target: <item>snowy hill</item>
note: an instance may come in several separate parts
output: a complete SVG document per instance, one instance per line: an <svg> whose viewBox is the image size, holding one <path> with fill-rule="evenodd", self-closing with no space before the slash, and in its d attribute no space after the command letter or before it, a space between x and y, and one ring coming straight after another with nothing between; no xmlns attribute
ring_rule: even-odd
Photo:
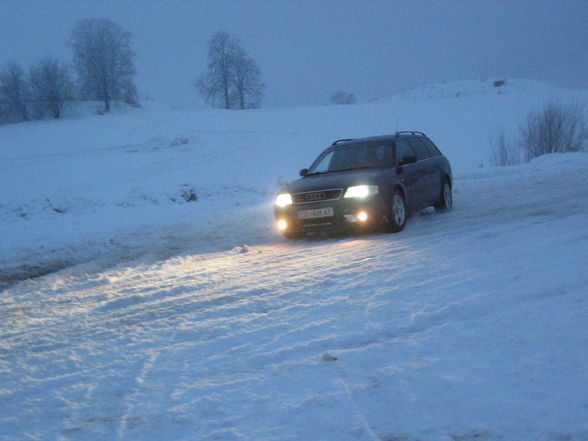
<svg viewBox="0 0 588 441"><path fill-rule="evenodd" d="M502 127L516 127L530 109L550 99L588 103L588 94L521 80L509 80L498 88L493 81L446 84L422 88L369 104L247 111L172 110L150 103L136 111L0 127L0 269L5 288L0 293L0 440L271 440L380 441L587 440L588 378L588 274L585 269L588 258L588 153L548 155L516 167L488 168L488 138ZM405 232L313 241L285 241L273 230L271 197L280 183L291 179L334 139L392 133L398 129L424 130L451 160L454 171L454 210L441 216L426 210L410 219ZM44 273L52 274L15 283L17 279Z"/></svg>
<svg viewBox="0 0 588 441"><path fill-rule="evenodd" d="M554 98L565 101L588 102L588 93L561 89L528 80L509 80L499 88L491 80L431 85L373 103L359 105L257 110L242 112L214 110L173 110L148 102L144 109L101 116L95 115L57 121L34 122L0 127L0 221L3 232L0 244L0 279L24 276L100 257L119 255L124 259L148 250L165 253L211 246L216 247L275 240L271 223L271 197L280 183L296 178L298 170L307 166L333 139L391 133L397 130L411 129L425 131L450 159L456 176L469 173L488 161L488 140L501 128L516 127L530 109ZM255 221L234 229L234 219L251 218L241 212L256 209Z"/></svg>

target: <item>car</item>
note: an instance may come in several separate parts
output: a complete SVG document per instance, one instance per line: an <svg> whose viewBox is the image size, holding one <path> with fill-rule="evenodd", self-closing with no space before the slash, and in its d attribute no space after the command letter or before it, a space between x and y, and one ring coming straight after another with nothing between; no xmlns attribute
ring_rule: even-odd
<svg viewBox="0 0 588 441"><path fill-rule="evenodd" d="M415 131L401 131L394 134L355 139L342 139L336 141L319 155L309 168L300 170L301 178L288 184L279 190L275 198L275 219L278 230L288 238L298 238L313 233L351 231L375 231L398 232L403 230L409 213L431 206L440 212L452 209L452 175L449 161L424 133Z"/></svg>

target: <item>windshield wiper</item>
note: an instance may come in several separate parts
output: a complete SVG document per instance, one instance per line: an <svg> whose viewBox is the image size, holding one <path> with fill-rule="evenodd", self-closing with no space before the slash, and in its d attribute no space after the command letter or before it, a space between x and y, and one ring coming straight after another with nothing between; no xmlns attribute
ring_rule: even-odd
<svg viewBox="0 0 588 441"><path fill-rule="evenodd" d="M330 170L330 172L351 171L354 170L366 169L379 168L381 167L375 166L361 166L359 167L351 167L342 169Z"/></svg>
<svg viewBox="0 0 588 441"><path fill-rule="evenodd" d="M355 170L368 169L378 168L382 168L385 166L361 166L359 167L352 167L341 169L331 170L319 172L308 173L306 176L325 174L337 172L351 171Z"/></svg>

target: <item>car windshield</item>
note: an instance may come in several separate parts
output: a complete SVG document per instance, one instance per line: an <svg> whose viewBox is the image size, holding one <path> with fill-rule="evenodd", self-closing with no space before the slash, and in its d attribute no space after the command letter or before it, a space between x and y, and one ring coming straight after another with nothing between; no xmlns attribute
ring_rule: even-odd
<svg viewBox="0 0 588 441"><path fill-rule="evenodd" d="M390 167L393 163L393 153L391 143L359 143L346 145L327 150L315 161L309 170L309 174L317 174L365 168L373 168Z"/></svg>

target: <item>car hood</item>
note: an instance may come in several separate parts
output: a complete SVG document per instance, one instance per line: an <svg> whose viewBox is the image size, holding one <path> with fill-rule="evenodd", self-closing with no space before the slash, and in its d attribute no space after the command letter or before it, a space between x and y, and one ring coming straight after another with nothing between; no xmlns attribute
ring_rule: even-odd
<svg viewBox="0 0 588 441"><path fill-rule="evenodd" d="M317 190L340 188L345 188L351 186L365 184L377 184L378 179L387 169L365 169L335 172L307 176L292 182L281 189L280 192L296 193Z"/></svg>

